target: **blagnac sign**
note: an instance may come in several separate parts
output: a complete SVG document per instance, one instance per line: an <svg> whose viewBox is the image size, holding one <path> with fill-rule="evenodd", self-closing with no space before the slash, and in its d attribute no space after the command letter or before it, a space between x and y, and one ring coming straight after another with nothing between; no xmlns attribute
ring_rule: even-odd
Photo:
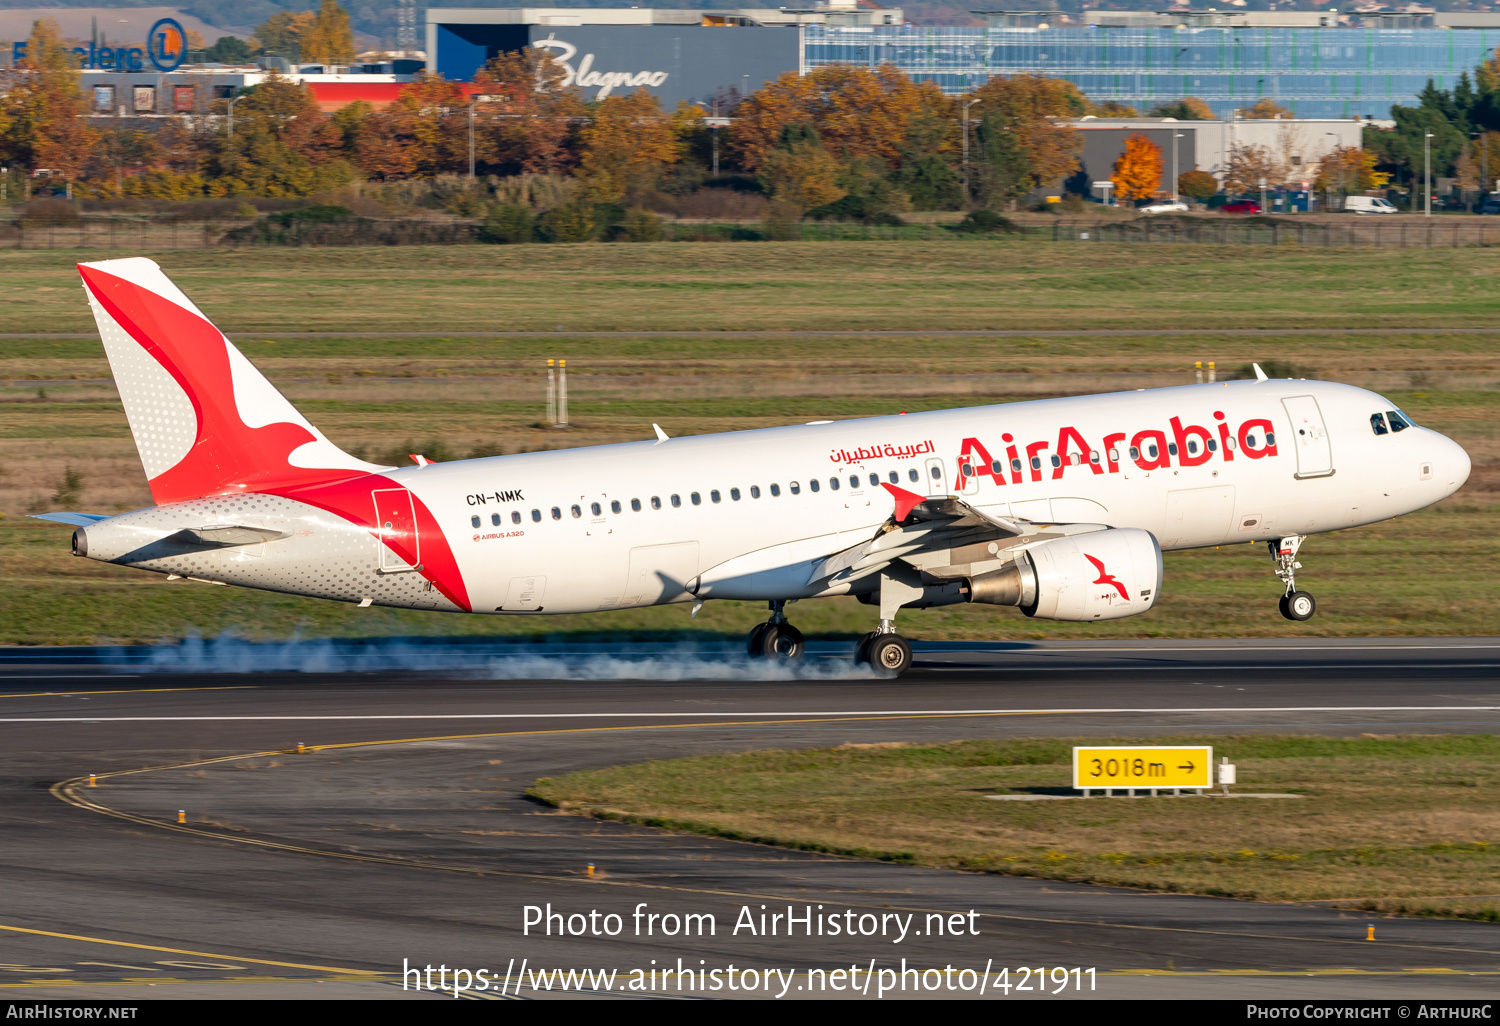
<svg viewBox="0 0 1500 1026"><path fill-rule="evenodd" d="M595 99L603 99L617 88L660 87L668 80L669 73L665 71L593 71L594 54L586 53L575 69L572 62L579 49L571 43L555 38L555 32L544 39L533 41L532 46L540 49L557 51L556 61L566 73L560 87L598 88Z"/></svg>

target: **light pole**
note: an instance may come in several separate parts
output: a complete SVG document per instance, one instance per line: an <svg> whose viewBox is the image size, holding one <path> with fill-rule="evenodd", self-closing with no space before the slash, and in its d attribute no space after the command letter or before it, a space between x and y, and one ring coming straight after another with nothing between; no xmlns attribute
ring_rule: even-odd
<svg viewBox="0 0 1500 1026"><path fill-rule="evenodd" d="M719 174L719 129L730 125L731 119L727 117L711 116L703 119L706 125L711 128L712 138L712 177L717 178Z"/></svg>
<svg viewBox="0 0 1500 1026"><path fill-rule="evenodd" d="M1489 179L1487 167L1487 156L1488 150L1486 132L1470 132L1471 137L1475 138L1480 147L1482 167L1479 194L1479 201L1482 209L1484 199L1489 190Z"/></svg>
<svg viewBox="0 0 1500 1026"><path fill-rule="evenodd" d="M234 135L234 107L236 103L243 98L243 94L238 94L231 96L228 100L228 119L227 124L228 134L228 138L233 139Z"/></svg>
<svg viewBox="0 0 1500 1026"><path fill-rule="evenodd" d="M969 111L972 106L981 102L978 97L965 102L962 107L962 184L964 200L966 204L970 198L969 159Z"/></svg>
<svg viewBox="0 0 1500 1026"><path fill-rule="evenodd" d="M1424 178L1425 188L1424 211L1426 217L1431 217L1431 179L1430 140L1434 137L1434 133L1427 132L1424 137Z"/></svg>
<svg viewBox="0 0 1500 1026"><path fill-rule="evenodd" d="M1172 152L1172 198L1174 202L1180 201L1178 181L1179 177L1178 148L1178 140L1186 136L1174 130Z"/></svg>

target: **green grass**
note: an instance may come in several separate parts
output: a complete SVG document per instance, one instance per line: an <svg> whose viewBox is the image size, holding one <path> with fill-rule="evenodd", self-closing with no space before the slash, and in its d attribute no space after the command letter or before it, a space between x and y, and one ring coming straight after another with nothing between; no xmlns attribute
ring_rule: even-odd
<svg viewBox="0 0 1500 1026"><path fill-rule="evenodd" d="M1069 793L1071 748L1075 744L1129 744L1131 738L972 740L915 746L880 744L797 751L769 750L649 762L538 780L530 793L570 812L776 845L930 866L1266 900L1336 900L1353 908L1398 903L1408 912L1493 919L1500 915L1495 882L1500 863L1500 739L1492 736L1364 737L1273 736L1152 738L1150 744L1210 744L1239 767L1238 791L1298 793L1297 799L1107 798L1073 801L991 801L985 795L1028 792ZM1485 895L1456 903L1452 896Z"/></svg>
<svg viewBox="0 0 1500 1026"><path fill-rule="evenodd" d="M634 330L1074 328L1433 327L1489 326L1500 304L1491 283L1500 269L1500 251L1489 249L1379 251L1109 244L1077 248L1028 238L951 242L575 245L484 247L172 251L156 255L175 280L227 331L424 329L455 330ZM9 251L0 254L0 321L7 331L83 331L92 328L72 264L118 254L89 251Z"/></svg>

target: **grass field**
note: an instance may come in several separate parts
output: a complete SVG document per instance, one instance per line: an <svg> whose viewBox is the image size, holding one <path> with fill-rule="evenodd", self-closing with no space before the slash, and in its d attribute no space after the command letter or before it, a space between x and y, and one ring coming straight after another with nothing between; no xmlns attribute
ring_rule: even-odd
<svg viewBox="0 0 1500 1026"><path fill-rule="evenodd" d="M1344 907L1500 921L1495 882L1500 864L1500 738L1488 736L1331 738L1294 736L1152 738L1151 744L1210 744L1239 768L1237 791L1296 793L1293 799L1117 798L1064 801L991 801L987 794L1068 792L1072 744L1131 743L1129 739L1064 739L968 740L936 745L875 744L802 751L770 750L650 762L538 780L530 793L574 813L792 847L932 866L1267 900L1330 900Z"/></svg>
<svg viewBox="0 0 1500 1026"><path fill-rule="evenodd" d="M1476 462L1469 486L1438 508L1389 524L1314 539L1305 550L1304 583L1320 597L1319 617L1301 626L1279 619L1268 559L1245 546L1170 555L1163 602L1147 616L1089 626L1028 621L1006 610L953 607L904 615L902 628L915 637L1077 637L1272 634L1500 634L1494 513L1500 506L1500 335L1423 333L1422 326L1488 323L1495 298L1469 273L1500 259L1493 251L1367 252L1097 246L1085 249L989 242L561 246L162 253L161 262L225 329L238 330L244 351L338 445L395 462L416 451L438 459L649 438L653 420L675 435L1186 383L1196 359L1232 369L1253 360L1290 362L1299 374L1371 386L1466 446ZM97 340L0 338L0 644L148 640L229 630L276 638L292 634L619 632L742 634L763 612L749 604L712 603L692 622L682 606L535 621L378 610L193 584L70 558L65 527L24 520L27 510L123 511L150 503L138 458ZM859 328L1192 326L1200 335L1127 337L793 336L453 339L439 332L558 325L572 327ZM68 253L0 252L0 332L93 330ZM870 628L868 608L840 601L799 605L795 619L809 633L854 636ZM573 428L563 433L542 428L544 358L569 359ZM1412 334L1214 335L1214 327L1328 325L1417 326ZM433 332L424 338L290 338L274 329L330 328Z"/></svg>

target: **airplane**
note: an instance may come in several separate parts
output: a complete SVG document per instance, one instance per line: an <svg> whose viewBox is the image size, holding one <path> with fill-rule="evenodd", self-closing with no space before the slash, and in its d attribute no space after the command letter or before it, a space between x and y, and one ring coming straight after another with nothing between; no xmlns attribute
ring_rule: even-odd
<svg viewBox="0 0 1500 1026"><path fill-rule="evenodd" d="M1335 382L1257 378L675 438L656 426L652 440L563 450L394 467L368 463L341 450L310 424L149 258L128 258L77 265L156 506L116 515L57 512L40 518L74 525L74 555L177 577L375 606L532 616L651 606L725 599L768 602L769 616L746 640L752 656L789 662L802 657L806 641L785 615L789 602L847 594L872 607L877 625L857 645L856 658L881 676L897 677L912 665L911 647L894 627L899 612L960 602L1014 606L1030 618L1092 622L1145 613L1161 599L1164 551L1242 543L1265 544L1282 587L1280 612L1295 622L1313 617L1317 603L1297 582L1300 548L1309 536L1383 521L1432 505L1464 485L1472 466L1466 450L1372 391Z"/></svg>

